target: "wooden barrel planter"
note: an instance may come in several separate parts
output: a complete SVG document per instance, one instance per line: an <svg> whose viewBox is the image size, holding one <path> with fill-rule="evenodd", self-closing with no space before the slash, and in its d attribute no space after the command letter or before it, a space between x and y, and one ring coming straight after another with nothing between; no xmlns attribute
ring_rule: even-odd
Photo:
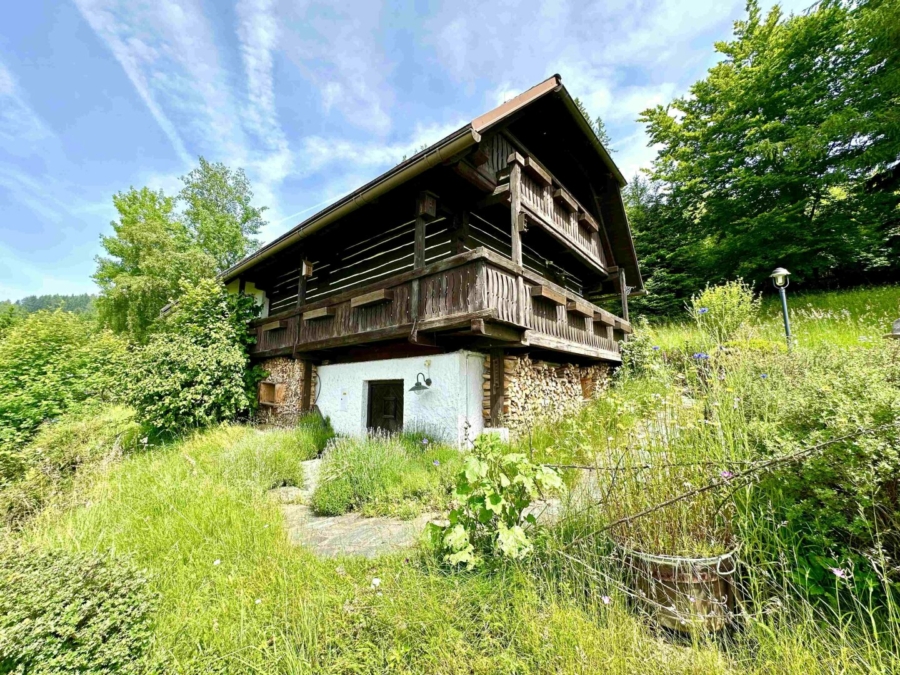
<svg viewBox="0 0 900 675"><path fill-rule="evenodd" d="M675 631L689 632L698 628L714 632L723 630L731 623L735 602L734 577L736 568L735 551L714 557L694 558L649 554L631 549L620 547L627 574L637 603L651 615L659 624Z"/></svg>

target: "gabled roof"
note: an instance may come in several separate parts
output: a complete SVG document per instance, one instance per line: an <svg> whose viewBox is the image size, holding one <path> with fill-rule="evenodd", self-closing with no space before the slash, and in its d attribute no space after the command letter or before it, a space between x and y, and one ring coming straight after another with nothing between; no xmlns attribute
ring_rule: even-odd
<svg viewBox="0 0 900 675"><path fill-rule="evenodd" d="M402 162L363 186L333 203L243 259L220 275L226 283L267 258L361 207L389 191L457 155L468 147L479 142L483 134L505 122L524 109L549 95L558 96L613 179L622 187L627 182L563 85L560 75L556 74L470 122L439 141ZM625 228L609 234L615 239L625 235L627 242L617 241L617 261L623 265L618 255L623 254L628 258L628 283L643 287L630 234L623 210L620 219Z"/></svg>

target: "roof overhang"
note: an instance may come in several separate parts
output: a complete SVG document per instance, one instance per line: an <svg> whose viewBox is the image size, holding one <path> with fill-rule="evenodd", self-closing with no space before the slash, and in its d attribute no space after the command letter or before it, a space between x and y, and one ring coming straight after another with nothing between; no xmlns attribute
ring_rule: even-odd
<svg viewBox="0 0 900 675"><path fill-rule="evenodd" d="M278 252L353 212L397 187L434 167L447 161L481 140L482 135L531 103L549 94L558 94L621 187L626 181L563 85L560 75L556 74L472 121L431 146L414 155L365 185L335 202L240 261L219 276L226 283Z"/></svg>

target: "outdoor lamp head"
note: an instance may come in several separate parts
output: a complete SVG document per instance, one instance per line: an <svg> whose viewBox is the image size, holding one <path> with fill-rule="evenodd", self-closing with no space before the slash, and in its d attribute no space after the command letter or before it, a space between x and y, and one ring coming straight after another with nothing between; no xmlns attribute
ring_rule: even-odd
<svg viewBox="0 0 900 675"><path fill-rule="evenodd" d="M408 391L418 394L420 394L428 390L432 383L432 379L425 377L424 373L418 373L416 383Z"/></svg>
<svg viewBox="0 0 900 675"><path fill-rule="evenodd" d="M784 268L778 266L770 275L774 285L777 288L786 288L789 283L790 272Z"/></svg>

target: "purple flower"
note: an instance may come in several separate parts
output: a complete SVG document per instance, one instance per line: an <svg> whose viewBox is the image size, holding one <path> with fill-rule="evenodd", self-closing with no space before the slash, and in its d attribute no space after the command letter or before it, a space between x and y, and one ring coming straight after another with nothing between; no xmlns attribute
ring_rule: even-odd
<svg viewBox="0 0 900 675"><path fill-rule="evenodd" d="M693 359L705 360L709 358L709 354L702 352L698 352L693 354Z"/></svg>
<svg viewBox="0 0 900 675"><path fill-rule="evenodd" d="M703 314L705 314L709 312L709 308L703 307L702 307L698 309L698 313L702 315Z"/></svg>
<svg viewBox="0 0 900 675"><path fill-rule="evenodd" d="M768 377L769 376L765 373L764 373L760 375L761 379L767 379Z"/></svg>
<svg viewBox="0 0 900 675"><path fill-rule="evenodd" d="M725 480L729 480L733 477L733 473L728 470L724 470L720 472L720 476Z"/></svg>
<svg viewBox="0 0 900 675"><path fill-rule="evenodd" d="M429 443L429 439L425 438L423 438L422 443L424 445L428 445Z"/></svg>
<svg viewBox="0 0 900 675"><path fill-rule="evenodd" d="M652 346L652 350L655 351L659 351L660 349L660 347L658 346Z"/></svg>
<svg viewBox="0 0 900 675"><path fill-rule="evenodd" d="M829 569L836 577L840 579L845 579L849 577L847 571L840 568L833 567Z"/></svg>
<svg viewBox="0 0 900 675"><path fill-rule="evenodd" d="M606 605L610 604L611 600L610 596L605 595L601 597L602 602Z"/></svg>
<svg viewBox="0 0 900 675"><path fill-rule="evenodd" d="M433 463L433 465L437 467L440 466L440 461L438 460L434 460Z"/></svg>

